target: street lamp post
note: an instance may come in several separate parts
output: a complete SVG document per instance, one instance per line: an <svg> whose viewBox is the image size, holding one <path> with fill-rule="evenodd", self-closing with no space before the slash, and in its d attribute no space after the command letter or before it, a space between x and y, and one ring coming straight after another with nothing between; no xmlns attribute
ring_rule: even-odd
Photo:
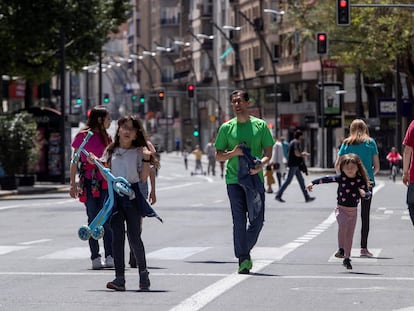
<svg viewBox="0 0 414 311"><path fill-rule="evenodd" d="M212 67L215 75L216 85L216 94L217 112L218 116L217 121L218 119L218 123L220 126L220 113L221 109L220 100L220 84L217 71L212 57L211 54L206 51L207 56ZM191 30L187 30L200 45L202 44L200 38L207 40L213 40L214 36L213 35L199 34L194 34Z"/></svg>
<svg viewBox="0 0 414 311"><path fill-rule="evenodd" d="M238 65L241 72L243 81L243 86L246 91L247 89L246 80L245 76L244 69L242 62L241 63L239 48L235 46L234 42L228 37L225 33L215 22L211 22L211 23L221 34L230 45L235 52L236 57L235 61L237 67ZM238 29L234 28L231 26L223 26L223 29L236 30L240 30L239 26Z"/></svg>
<svg viewBox="0 0 414 311"><path fill-rule="evenodd" d="M273 60L273 56L272 52L265 39L260 29L256 29L254 24L243 12L239 11L238 13L253 27L260 40L264 46L267 52L272 66L273 78L274 82L273 84L274 98L275 118L275 122L274 126L275 130L275 137L279 137L279 130L278 121L279 115L278 108L278 104L277 81L277 76L275 63ZM264 12L272 13L281 15L284 14L284 11L277 11L266 9L265 8Z"/></svg>

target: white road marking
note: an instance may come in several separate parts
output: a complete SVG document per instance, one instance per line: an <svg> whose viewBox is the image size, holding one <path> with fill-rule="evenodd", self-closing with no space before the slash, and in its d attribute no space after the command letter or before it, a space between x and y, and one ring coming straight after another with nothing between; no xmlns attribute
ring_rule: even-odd
<svg viewBox="0 0 414 311"><path fill-rule="evenodd" d="M171 309L171 311L192 311L199 310L226 291L233 287L244 280L252 276L249 275L245 275L234 273L230 275L205 288L182 302L182 303ZM259 271L272 263L272 261L255 261L255 266L252 270L253 273Z"/></svg>
<svg viewBox="0 0 414 311"><path fill-rule="evenodd" d="M244 280L252 276L251 274L247 275L241 275L234 273L216 282L191 296L169 311L195 311L201 309L214 299ZM251 272L256 273L263 269L274 262L282 260L287 255L299 247L306 243L291 242L284 245L284 246L277 248L263 248L257 247L252 249L252 257L255 258L256 253L258 257L270 258L270 260L254 260L254 264ZM335 214L331 213L318 227L325 226L328 228L331 224L335 222Z"/></svg>
<svg viewBox="0 0 414 311"><path fill-rule="evenodd" d="M183 188L197 184L199 184L202 182L193 182L191 183L187 183L178 185L163 187L157 187L157 191L161 191L168 190L172 189Z"/></svg>
<svg viewBox="0 0 414 311"><path fill-rule="evenodd" d="M30 241L18 243L20 245L30 245L42 243L51 241L51 239L40 239L38 240Z"/></svg>
<svg viewBox="0 0 414 311"><path fill-rule="evenodd" d="M0 207L0 210L4 210L18 208L24 206L22 205L9 205L11 206L6 206Z"/></svg>
<svg viewBox="0 0 414 311"><path fill-rule="evenodd" d="M193 255L204 251L210 248L211 247L167 247L147 254L146 257L149 259L175 260L182 260L189 257Z"/></svg>
<svg viewBox="0 0 414 311"><path fill-rule="evenodd" d="M3 255L11 252L26 249L30 247L28 246L4 246L0 245L0 255Z"/></svg>
<svg viewBox="0 0 414 311"><path fill-rule="evenodd" d="M231 275L214 283L206 288L196 293L192 296L182 302L178 305L171 309L171 311L194 311L199 310L202 308L214 299L247 278L251 277L251 275L245 275L231 274ZM266 253L264 257L272 257L277 258L271 260L254 262L254 266L251 272L257 272L269 265L275 261L280 260L285 256L310 240L308 236L305 240L303 236L293 240L295 241L304 240L303 244L295 242L286 244L280 248L271 249L267 248ZM336 220L335 214L333 211L323 222L313 229L316 229L321 233L332 225ZM384 183L380 182L374 189L374 193L384 187ZM255 250L259 255L261 250L257 247L252 250L253 257Z"/></svg>
<svg viewBox="0 0 414 311"><path fill-rule="evenodd" d="M60 251L55 252L44 256L38 257L38 259L79 259L89 258L90 256L90 252L89 247L73 247L75 248L70 248Z"/></svg>
<svg viewBox="0 0 414 311"><path fill-rule="evenodd" d="M273 275L269 275L265 278L280 279L310 279L331 280L329 279L338 280L362 280L387 281L414 282L414 277L392 277L380 276L358 275L350 273L351 274L339 275ZM113 275L114 271L112 270L93 270L95 271L75 272L18 272L0 271L0 276L78 276L92 276ZM215 273L175 273L151 272L151 276L164 277L180 277L184 276L201 277L211 277L224 276L228 277L233 275L240 276L245 276L245 278L254 277L254 274L246 275ZM136 276L136 271L135 270L125 270L126 275ZM255 266L259 266L259 260L256 265L255 261ZM267 262L261 261L264 265ZM251 271L254 272L254 267Z"/></svg>

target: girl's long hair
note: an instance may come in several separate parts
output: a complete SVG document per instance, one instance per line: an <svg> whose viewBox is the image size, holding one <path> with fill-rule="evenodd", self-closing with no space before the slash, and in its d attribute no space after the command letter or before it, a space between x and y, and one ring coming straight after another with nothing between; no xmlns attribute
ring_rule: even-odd
<svg viewBox="0 0 414 311"><path fill-rule="evenodd" d="M361 119L356 119L351 122L350 127L350 133L348 137L344 139L342 143L345 145L351 145L360 144L369 141L373 140L372 139L369 134L369 130L368 127L365 122Z"/></svg>
<svg viewBox="0 0 414 311"><path fill-rule="evenodd" d="M370 185L370 181L366 170L359 156L355 154L351 153L341 156L340 167L341 174L342 172L343 174L343 167L347 164L351 163L355 163L358 167L357 176L359 176L364 179L364 180L368 186Z"/></svg>
<svg viewBox="0 0 414 311"><path fill-rule="evenodd" d="M90 131L96 132L99 134L105 145L105 146L109 145L112 141L104 125L105 120L109 114L108 110L105 107L101 106L95 106L90 112L87 122L86 121L86 126L80 130L80 133L84 133Z"/></svg>
<svg viewBox="0 0 414 311"><path fill-rule="evenodd" d="M136 138L132 142L132 146L137 148L138 147L146 147L150 149L147 143L148 137L146 132L142 124L141 120L132 116L121 117L118 121L118 126L115 135L115 140L109 145L107 149L108 157L108 162L110 162L113 153L115 149L120 146L119 131L122 126L129 121L131 121L134 128L136 132ZM161 167L160 166L158 159L152 154L150 158L151 164L157 168Z"/></svg>

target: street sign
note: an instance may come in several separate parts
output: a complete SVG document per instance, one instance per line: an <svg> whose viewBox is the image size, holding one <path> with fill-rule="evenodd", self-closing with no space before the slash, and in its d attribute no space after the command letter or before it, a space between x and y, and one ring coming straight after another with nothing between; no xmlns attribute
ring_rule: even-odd
<svg viewBox="0 0 414 311"><path fill-rule="evenodd" d="M388 99L380 98L378 101L379 114L382 115L395 115L396 111L397 111L396 100L393 98Z"/></svg>
<svg viewBox="0 0 414 311"><path fill-rule="evenodd" d="M158 120L158 124L161 125L169 125L169 126L174 124L174 119L172 118L162 118Z"/></svg>
<svg viewBox="0 0 414 311"><path fill-rule="evenodd" d="M324 119L324 127L329 128L338 128L342 126L342 122L341 117L326 116Z"/></svg>

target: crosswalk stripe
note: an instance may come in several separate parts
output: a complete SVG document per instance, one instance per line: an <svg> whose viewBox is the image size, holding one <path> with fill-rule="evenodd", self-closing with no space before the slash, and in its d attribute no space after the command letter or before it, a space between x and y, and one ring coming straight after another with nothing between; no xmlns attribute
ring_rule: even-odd
<svg viewBox="0 0 414 311"><path fill-rule="evenodd" d="M176 260L182 260L189 257L194 255L195 254L202 252L208 249L210 249L210 247L168 247L152 252L148 253L146 257L150 259Z"/></svg>
<svg viewBox="0 0 414 311"><path fill-rule="evenodd" d="M90 256L90 252L89 247L76 247L72 248L67 248L67 249L55 252L39 257L37 258L42 259L80 259L89 258Z"/></svg>
<svg viewBox="0 0 414 311"><path fill-rule="evenodd" d="M0 244L0 255L3 255L12 252L20 250L29 248L29 246L1 246Z"/></svg>

